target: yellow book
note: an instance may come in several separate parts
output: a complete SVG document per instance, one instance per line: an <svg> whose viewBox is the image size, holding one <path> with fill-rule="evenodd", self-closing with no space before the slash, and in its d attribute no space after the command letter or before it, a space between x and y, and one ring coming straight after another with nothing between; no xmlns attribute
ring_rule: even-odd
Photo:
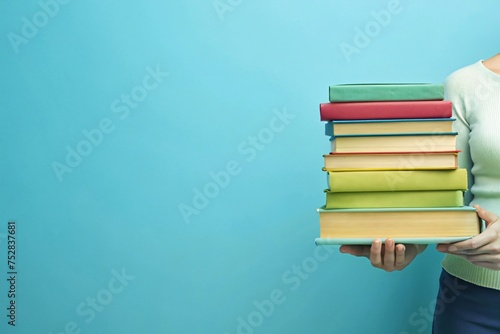
<svg viewBox="0 0 500 334"><path fill-rule="evenodd" d="M318 209L320 225L320 236L321 240L317 240L317 244L369 244L374 238L392 238L403 243L405 238L407 242L422 243L447 242L443 240L457 239L457 240L474 236L480 233L483 225L475 210L470 207L464 206L453 208L441 207L433 208L347 209L336 209L330 210L323 207Z"/></svg>
<svg viewBox="0 0 500 334"><path fill-rule="evenodd" d="M457 169L458 165L458 149L445 152L393 152L345 153L331 152L333 153L323 155L324 159L324 165L323 170L328 171L376 170L394 170L398 171L405 170L444 170Z"/></svg>
<svg viewBox="0 0 500 334"><path fill-rule="evenodd" d="M447 132L443 133L406 133L394 134L372 135L340 135L331 138L331 152L347 153L350 152L399 152L403 151L420 152L443 151L450 151L456 149L456 132Z"/></svg>

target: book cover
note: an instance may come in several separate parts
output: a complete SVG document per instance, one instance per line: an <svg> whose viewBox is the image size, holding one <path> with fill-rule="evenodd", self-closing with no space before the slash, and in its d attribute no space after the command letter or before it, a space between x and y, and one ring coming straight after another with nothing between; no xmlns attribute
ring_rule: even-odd
<svg viewBox="0 0 500 334"><path fill-rule="evenodd" d="M363 135L365 134L347 135L340 135L330 138L331 148L331 152L339 152L343 153L354 152L387 152L410 151L420 152L437 151L447 151L456 149L456 140L457 132L446 132L442 133L416 133L410 134L404 133Z"/></svg>
<svg viewBox="0 0 500 334"><path fill-rule="evenodd" d="M326 203L325 208L329 209L348 208L387 208L391 207L395 208L414 207L456 207L464 205L463 195L463 191L459 190L433 190L411 191L385 191L363 192L334 192L325 190L326 196Z"/></svg>
<svg viewBox="0 0 500 334"><path fill-rule="evenodd" d="M360 101L405 101L428 100L444 100L444 89L443 84L421 83L374 83L372 84L347 84L333 85L329 87L329 102L338 102L347 101L351 102Z"/></svg>
<svg viewBox="0 0 500 334"><path fill-rule="evenodd" d="M337 120L357 120L380 119L407 119L430 118L448 118L452 117L452 105L450 101L442 100L434 101L406 101L348 102L320 103L320 118L322 121Z"/></svg>
<svg viewBox="0 0 500 334"><path fill-rule="evenodd" d="M391 239L397 244L401 243L404 244L428 244L451 243L466 240L471 238L474 236L470 236L454 237L432 237L420 238L416 237L410 238L405 238L397 237ZM319 246L350 245L371 245L375 239L379 239L384 243L387 238L315 238L315 244Z"/></svg>
<svg viewBox="0 0 500 334"><path fill-rule="evenodd" d="M327 171L327 182L330 192L364 192L387 191L405 191L438 190L456 190L467 191L467 170L462 168L451 170L425 170L377 171L347 171L337 172Z"/></svg>
<svg viewBox="0 0 500 334"><path fill-rule="evenodd" d="M323 155L324 161L323 171L330 171L376 170L439 170L454 169L458 168L458 156L459 150L451 150L449 151L419 152L357 152L345 153L333 152Z"/></svg>
<svg viewBox="0 0 500 334"><path fill-rule="evenodd" d="M327 209L323 206L317 209L320 223L320 239L365 239L365 242L378 238L392 238L396 240L404 238L418 239L422 238L435 240L445 238L467 238L479 234L484 227L484 222L479 218L475 209L467 206L456 207L414 208L386 208L356 209Z"/></svg>
<svg viewBox="0 0 500 334"><path fill-rule="evenodd" d="M388 119L366 120L350 120L330 121L325 124L325 135L330 136L346 135L363 134L367 135L386 134L409 133L436 133L453 132L453 122L457 119L451 118L427 118L423 119Z"/></svg>

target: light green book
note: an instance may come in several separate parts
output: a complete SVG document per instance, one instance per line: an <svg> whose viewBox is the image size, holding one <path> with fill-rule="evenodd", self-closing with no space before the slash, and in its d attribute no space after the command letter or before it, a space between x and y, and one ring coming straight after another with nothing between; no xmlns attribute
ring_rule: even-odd
<svg viewBox="0 0 500 334"><path fill-rule="evenodd" d="M391 238L398 242L419 243L428 243L451 242L466 239L479 234L484 228L484 223L479 217L475 209L467 206L456 207L414 208L382 208L360 209L327 209L323 206L317 209L320 225L320 234L316 244L369 244L375 239L382 239Z"/></svg>
<svg viewBox="0 0 500 334"><path fill-rule="evenodd" d="M330 102L350 102L373 101L407 101L430 100L444 100L444 88L443 84L420 83L370 83L366 84L346 84L334 85L329 87L329 98Z"/></svg>
<svg viewBox="0 0 500 334"><path fill-rule="evenodd" d="M345 171L339 172L331 171L327 172L327 181L330 192L362 192L385 191L445 190L456 190L467 191L467 170L461 168L453 170L410 170L388 171Z"/></svg>
<svg viewBox="0 0 500 334"><path fill-rule="evenodd" d="M360 192L332 192L325 189L326 197L326 209L353 208L384 208L423 207L458 207L464 205L463 195L463 191L459 190L413 191L392 191Z"/></svg>

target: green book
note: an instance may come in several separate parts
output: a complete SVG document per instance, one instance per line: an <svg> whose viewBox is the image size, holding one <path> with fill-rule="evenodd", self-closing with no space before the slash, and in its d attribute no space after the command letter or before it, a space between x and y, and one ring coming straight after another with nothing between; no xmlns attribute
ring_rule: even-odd
<svg viewBox="0 0 500 334"><path fill-rule="evenodd" d="M443 84L420 83L375 83L371 84L346 84L334 85L329 87L329 98L330 102L350 102L373 101L408 101L431 100L444 100L444 88Z"/></svg>
<svg viewBox="0 0 500 334"><path fill-rule="evenodd" d="M463 191L459 190L414 191L404 191L348 192L339 193L326 190L326 209L354 208L386 208L417 207L456 207L464 205L463 196Z"/></svg>
<svg viewBox="0 0 500 334"><path fill-rule="evenodd" d="M386 191L447 190L456 190L467 191L467 170L462 168L453 170L410 170L388 171L347 171L339 172L331 171L327 172L327 181L330 192L363 192Z"/></svg>

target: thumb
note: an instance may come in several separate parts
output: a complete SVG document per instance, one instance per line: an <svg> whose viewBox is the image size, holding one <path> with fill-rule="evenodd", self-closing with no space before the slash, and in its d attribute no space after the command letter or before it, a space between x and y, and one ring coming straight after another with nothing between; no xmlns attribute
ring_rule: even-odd
<svg viewBox="0 0 500 334"><path fill-rule="evenodd" d="M498 220L499 218L497 215L482 208L478 205L474 205L474 209L475 207L477 211L479 217L485 221L487 227L489 226Z"/></svg>

